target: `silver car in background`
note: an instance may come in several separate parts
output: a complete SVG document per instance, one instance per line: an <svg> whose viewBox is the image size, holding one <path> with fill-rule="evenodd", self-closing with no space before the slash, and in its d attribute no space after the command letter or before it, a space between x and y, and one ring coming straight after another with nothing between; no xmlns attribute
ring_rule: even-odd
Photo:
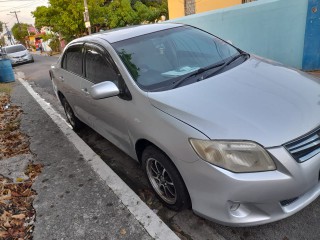
<svg viewBox="0 0 320 240"><path fill-rule="evenodd" d="M17 45L6 46L1 48L2 56L3 58L8 59L11 61L12 66L14 66L20 64L34 62L34 58L33 57L27 49L21 44L15 44Z"/></svg>
<svg viewBox="0 0 320 240"><path fill-rule="evenodd" d="M58 62L52 66L50 73L55 91L64 107L68 120L74 129L80 128L84 122L140 163L145 171L151 185L161 201L174 211L191 207L195 213L222 224L240 226L258 225L282 219L296 213L316 199L320 194L320 81L300 71L284 67L280 64L251 55L208 33L194 27L178 24L157 24L130 27L104 32L77 39L68 44Z"/></svg>

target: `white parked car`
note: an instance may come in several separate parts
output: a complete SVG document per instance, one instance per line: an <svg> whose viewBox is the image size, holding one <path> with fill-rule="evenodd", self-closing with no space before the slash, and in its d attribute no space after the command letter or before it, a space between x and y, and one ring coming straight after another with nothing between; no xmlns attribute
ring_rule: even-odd
<svg viewBox="0 0 320 240"><path fill-rule="evenodd" d="M8 59L10 59L11 63L13 66L24 63L30 62L34 62L33 56L30 53L22 44L16 44L18 45L14 45L3 47L2 48L2 57Z"/></svg>

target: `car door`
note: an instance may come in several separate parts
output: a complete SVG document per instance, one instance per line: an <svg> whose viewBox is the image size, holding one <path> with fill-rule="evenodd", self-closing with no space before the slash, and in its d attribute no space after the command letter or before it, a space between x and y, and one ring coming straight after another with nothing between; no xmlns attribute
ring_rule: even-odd
<svg viewBox="0 0 320 240"><path fill-rule="evenodd" d="M56 69L56 74L57 83L58 87L72 108L74 112L82 121L87 122L85 113L82 109L81 100L83 93L81 90L81 82L84 78L83 65L83 43L80 43L69 46L62 57L61 68Z"/></svg>
<svg viewBox="0 0 320 240"><path fill-rule="evenodd" d="M95 84L106 81L112 81L117 85L121 92L124 87L124 82L119 72L107 51L98 45L90 44L85 44L85 51L84 65L85 73L85 78L82 82L81 88L87 99L86 104L86 109L92 120L91 127L120 148L125 151L130 148L130 144L127 127L125 119L128 106L128 98L124 96L116 96L104 99L94 100L89 93L91 87Z"/></svg>

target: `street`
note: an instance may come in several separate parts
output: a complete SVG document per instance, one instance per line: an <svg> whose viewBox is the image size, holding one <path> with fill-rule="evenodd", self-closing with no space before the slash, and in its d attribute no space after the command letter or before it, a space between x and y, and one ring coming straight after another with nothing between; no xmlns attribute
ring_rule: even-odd
<svg viewBox="0 0 320 240"><path fill-rule="evenodd" d="M187 210L177 213L166 208L156 199L154 194L148 186L146 177L138 164L132 159L91 129L87 127L76 133L103 159L103 161L107 164L124 180L129 187L139 195L142 200L146 202L148 206L156 212L167 225L186 239L191 240L218 239L239 240L246 239L250 240L259 239L278 239L283 240L320 239L320 230L319 226L320 218L320 200L319 198L303 210L288 218L277 222L261 226L240 228L228 227L223 226L204 219L195 215L191 210ZM49 74L50 65L59 59L55 56L50 56L34 55L35 62L28 64L18 66L14 68L15 72L24 72L25 78L39 95L52 105L56 111L65 117L63 109L53 92Z"/></svg>

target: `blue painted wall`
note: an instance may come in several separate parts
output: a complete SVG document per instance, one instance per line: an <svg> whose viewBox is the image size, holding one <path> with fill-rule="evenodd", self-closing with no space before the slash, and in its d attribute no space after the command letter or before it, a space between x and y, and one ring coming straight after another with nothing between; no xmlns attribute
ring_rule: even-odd
<svg viewBox="0 0 320 240"><path fill-rule="evenodd" d="M320 0L309 0L309 3L307 12L307 16L304 47L303 65L303 69L306 70L320 70Z"/></svg>
<svg viewBox="0 0 320 240"><path fill-rule="evenodd" d="M304 40L306 28L306 23L308 4L308 0L260 0L255 2L239 5L233 7L206 12L172 20L174 22L180 22L196 26L214 34L226 40L231 40L233 44L246 51L268 58L275 60L296 68L302 69L303 65L304 51Z"/></svg>

